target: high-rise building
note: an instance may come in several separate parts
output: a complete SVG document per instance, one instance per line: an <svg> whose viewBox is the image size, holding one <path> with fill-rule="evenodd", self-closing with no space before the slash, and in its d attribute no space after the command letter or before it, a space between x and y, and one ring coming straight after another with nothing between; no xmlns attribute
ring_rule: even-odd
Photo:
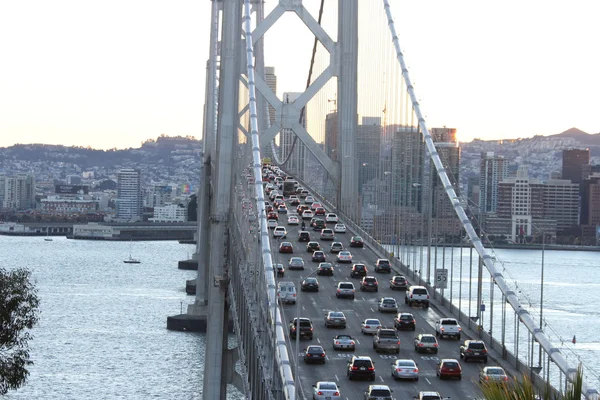
<svg viewBox="0 0 600 400"><path fill-rule="evenodd" d="M417 127L394 125L390 125L385 129L392 129L391 170L391 174L384 170L382 174L391 180L391 205L401 207L408 206L421 212L422 195L425 183L423 173L425 153L425 145L421 133Z"/></svg>
<svg viewBox="0 0 600 400"><path fill-rule="evenodd" d="M557 232L561 232L579 225L579 184L563 179L551 179L543 184L543 197L544 217L550 219L556 219L557 223Z"/></svg>
<svg viewBox="0 0 600 400"><path fill-rule="evenodd" d="M485 152L481 154L480 175L480 199L479 207L481 213L495 213L498 202L498 183L502 181L508 177L508 161L502 156L496 155L492 152Z"/></svg>
<svg viewBox="0 0 600 400"><path fill-rule="evenodd" d="M283 162L289 157L288 161L285 164L285 168L293 175L303 179L306 159L306 147L291 129L286 128L281 130L280 135L280 161ZM303 93L286 93L283 94L283 103L292 103ZM303 116L302 126L306 128L307 114L305 109Z"/></svg>
<svg viewBox="0 0 600 400"><path fill-rule="evenodd" d="M21 175L14 177L9 177L2 175L0 177L0 198L2 207L4 208L16 210L23 210L32 209L36 207L35 196L36 187L34 177L30 175Z"/></svg>
<svg viewBox="0 0 600 400"><path fill-rule="evenodd" d="M581 224L595 227L600 226L600 173L595 173L582 182L581 220Z"/></svg>
<svg viewBox="0 0 600 400"><path fill-rule="evenodd" d="M358 166L358 187L359 193L362 193L362 188L365 183L378 177L380 156L381 138L382 130L380 117L362 117L362 124L357 125L356 140L356 151Z"/></svg>
<svg viewBox="0 0 600 400"><path fill-rule="evenodd" d="M277 94L277 78L274 67L264 67L265 75L265 81L266 85L270 88L275 95ZM265 123L263 129L267 129L275 124L276 117L276 113L274 108L265 100L268 109L268 113L265 119ZM268 145L261 149L261 154L263 157L272 158L273 156L273 148L270 142ZM259 115L265 116L265 112L260 112Z"/></svg>
<svg viewBox="0 0 600 400"><path fill-rule="evenodd" d="M565 149L562 153L562 179L570 180L574 183L581 184L583 177L583 167L590 164L590 149Z"/></svg>
<svg viewBox="0 0 600 400"><path fill-rule="evenodd" d="M117 185L117 218L126 221L137 221L141 219L142 203L141 178L141 173L139 169L128 168L119 170Z"/></svg>
<svg viewBox="0 0 600 400"><path fill-rule="evenodd" d="M337 140L338 140L338 116L337 111L335 111L326 115L325 128L325 136L324 140L325 144L325 148L324 150L328 157L333 161L338 161L338 152L339 152Z"/></svg>
<svg viewBox="0 0 600 400"><path fill-rule="evenodd" d="M458 142L456 128L433 128L429 130L439 156L451 183L458 195L459 170L460 158L460 148ZM433 173L436 178L432 180L433 206L432 213L433 217L455 217L456 215L454 208L447 195L445 189L434 168Z"/></svg>

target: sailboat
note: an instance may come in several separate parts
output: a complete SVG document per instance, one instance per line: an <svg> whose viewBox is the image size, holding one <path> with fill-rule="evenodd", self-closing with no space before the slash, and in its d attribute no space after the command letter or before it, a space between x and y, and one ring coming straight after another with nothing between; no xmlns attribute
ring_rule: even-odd
<svg viewBox="0 0 600 400"><path fill-rule="evenodd" d="M129 258L124 260L123 262L125 263L132 264L138 264L142 262L138 259L133 258L131 254L131 245L130 247Z"/></svg>
<svg viewBox="0 0 600 400"><path fill-rule="evenodd" d="M43 240L48 241L53 241L53 239L49 237L49 229L47 232L47 235L45 239Z"/></svg>

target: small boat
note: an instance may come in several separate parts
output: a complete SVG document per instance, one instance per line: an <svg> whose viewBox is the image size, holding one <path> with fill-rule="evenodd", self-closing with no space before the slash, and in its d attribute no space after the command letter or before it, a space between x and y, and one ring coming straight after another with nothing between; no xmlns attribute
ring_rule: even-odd
<svg viewBox="0 0 600 400"><path fill-rule="evenodd" d="M132 264L138 264L142 262L138 259L133 258L131 254L131 245L130 247L129 258L124 260L123 262L125 263Z"/></svg>
<svg viewBox="0 0 600 400"><path fill-rule="evenodd" d="M49 232L47 232L47 235L45 239L43 240L48 241L52 241L54 240L50 237L49 236Z"/></svg>

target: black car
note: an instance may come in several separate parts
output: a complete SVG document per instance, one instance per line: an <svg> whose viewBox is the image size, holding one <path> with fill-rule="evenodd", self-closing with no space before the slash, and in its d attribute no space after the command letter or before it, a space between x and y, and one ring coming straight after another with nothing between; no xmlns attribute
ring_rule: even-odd
<svg viewBox="0 0 600 400"><path fill-rule="evenodd" d="M465 340L464 344L460 348L460 358L464 359L464 363L470 360L481 360L485 363L487 363L488 357L488 353L487 348L484 342L480 340Z"/></svg>
<svg viewBox="0 0 600 400"><path fill-rule="evenodd" d="M360 248L364 247L364 243L362 238L359 236L354 236L353 238L352 236L350 243L350 247L360 247Z"/></svg>
<svg viewBox="0 0 600 400"><path fill-rule="evenodd" d="M408 288L409 284L406 278L407 277L401 276L403 275L398 275L391 278L389 282L390 289L394 290L396 289L405 290Z"/></svg>
<svg viewBox="0 0 600 400"><path fill-rule="evenodd" d="M305 363L318 363L325 364L326 360L326 356L325 351L323 347L319 345L311 345L306 348L304 354L304 359Z"/></svg>
<svg viewBox="0 0 600 400"><path fill-rule="evenodd" d="M307 252L309 252L320 251L321 249L320 245L318 242L312 241L307 243L306 248Z"/></svg>
<svg viewBox="0 0 600 400"><path fill-rule="evenodd" d="M374 269L375 272L383 272L390 273L391 271L391 265L389 260L387 259L378 259L376 262Z"/></svg>
<svg viewBox="0 0 600 400"><path fill-rule="evenodd" d="M283 264L275 264L276 276L279 277L284 277L285 270Z"/></svg>
<svg viewBox="0 0 600 400"><path fill-rule="evenodd" d="M360 289L362 291L373 291L377 292L378 290L378 282L376 278L372 276L366 276L361 280Z"/></svg>
<svg viewBox="0 0 600 400"><path fill-rule="evenodd" d="M305 279L304 279L301 284L301 291L314 291L318 292L319 290L319 283L317 279L313 277L309 277Z"/></svg>
<svg viewBox="0 0 600 400"><path fill-rule="evenodd" d="M325 262L326 258L326 256L324 252L322 251L314 251L312 255L312 261L315 262Z"/></svg>
<svg viewBox="0 0 600 400"><path fill-rule="evenodd" d="M310 240L310 235L308 231L299 231L298 237L298 241L301 242L309 242Z"/></svg>
<svg viewBox="0 0 600 400"><path fill-rule="evenodd" d="M323 263L320 263L317 271L317 275L329 275L333 276L334 272L333 266L331 263L325 262L321 262Z"/></svg>
<svg viewBox="0 0 600 400"><path fill-rule="evenodd" d="M351 271L351 277L353 278L358 277L362 277L367 276L367 269L365 265L363 264L354 264Z"/></svg>
<svg viewBox="0 0 600 400"><path fill-rule="evenodd" d="M313 325L310 319L306 318L299 318L299 337L301 338L305 337L312 341L313 335ZM290 335L291 340L296 338L297 322L297 318L294 318L290 323L289 327Z"/></svg>
<svg viewBox="0 0 600 400"><path fill-rule="evenodd" d="M325 228L326 228L326 222L322 219L315 219L311 224L312 228L316 231L320 231Z"/></svg>
<svg viewBox="0 0 600 400"><path fill-rule="evenodd" d="M411 313L399 313L394 320L394 327L398 330L416 330L416 321L414 317Z"/></svg>
<svg viewBox="0 0 600 400"><path fill-rule="evenodd" d="M353 356L347 365L347 376L350 381L356 378L365 378L374 381L375 379L375 368L373 363L370 357Z"/></svg>

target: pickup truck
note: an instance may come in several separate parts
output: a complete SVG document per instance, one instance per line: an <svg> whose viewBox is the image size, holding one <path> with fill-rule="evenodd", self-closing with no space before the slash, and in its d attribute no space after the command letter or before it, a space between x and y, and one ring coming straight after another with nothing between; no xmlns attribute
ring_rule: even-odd
<svg viewBox="0 0 600 400"><path fill-rule="evenodd" d="M394 352L398 354L400 350L400 340L398 337L396 329L386 328L380 328L374 336L373 339L373 348L377 353L381 350Z"/></svg>
<svg viewBox="0 0 600 400"><path fill-rule="evenodd" d="M438 320L437 320L435 324L435 328L436 336L442 339L445 337L453 337L460 341L462 329L457 320L453 318L443 318Z"/></svg>

